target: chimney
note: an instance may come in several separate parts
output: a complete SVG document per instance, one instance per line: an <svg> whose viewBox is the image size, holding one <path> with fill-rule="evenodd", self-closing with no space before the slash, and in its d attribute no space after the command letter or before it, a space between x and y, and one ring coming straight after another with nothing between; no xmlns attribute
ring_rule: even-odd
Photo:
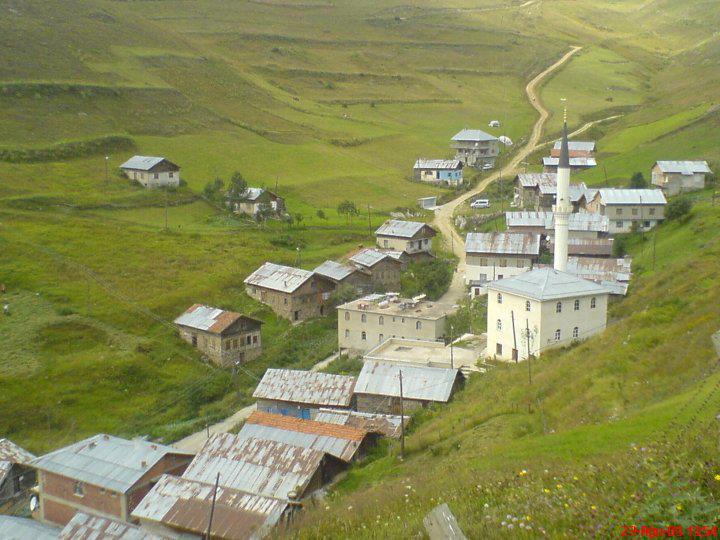
<svg viewBox="0 0 720 540"><path fill-rule="evenodd" d="M565 272L567 268L568 251L569 216L572 212L572 206L569 199L569 181L570 175L569 152L569 146L567 136L567 129L566 110L564 114L565 118L563 126L561 149L557 171L556 180L557 187L556 192L556 203L554 207L555 234L554 243L554 269Z"/></svg>

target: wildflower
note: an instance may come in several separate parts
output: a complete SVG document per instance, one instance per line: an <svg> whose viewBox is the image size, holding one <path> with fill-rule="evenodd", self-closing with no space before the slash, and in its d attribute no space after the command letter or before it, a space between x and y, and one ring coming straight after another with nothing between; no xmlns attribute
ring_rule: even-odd
<svg viewBox="0 0 720 540"><path fill-rule="evenodd" d="M531 519L532 519L530 515L526 515L528 516L525 516L525 520L527 521L531 521Z"/></svg>
<svg viewBox="0 0 720 540"><path fill-rule="evenodd" d="M577 476L573 476L573 480L576 481L578 481L578 477Z"/></svg>
<svg viewBox="0 0 720 540"><path fill-rule="evenodd" d="M683 508L684 507L680 504L678 504L675 506L676 510L681 511Z"/></svg>
<svg viewBox="0 0 720 540"><path fill-rule="evenodd" d="M522 470L517 474L521 477L522 477L526 475L527 475L527 471L524 469Z"/></svg>
<svg viewBox="0 0 720 540"><path fill-rule="evenodd" d="M329 506L325 506L325 510L329 510L331 508Z"/></svg>
<svg viewBox="0 0 720 540"><path fill-rule="evenodd" d="M570 508L569 507L568 503L564 503L564 507L566 508Z"/></svg>
<svg viewBox="0 0 720 540"><path fill-rule="evenodd" d="M594 511L598 508L594 505L591 505L590 509Z"/></svg>
<svg viewBox="0 0 720 540"><path fill-rule="evenodd" d="M353 507L352 506L348 506L347 510L348 508L348 510L352 510Z"/></svg>
<svg viewBox="0 0 720 540"><path fill-rule="evenodd" d="M550 492L551 491L547 488L544 488L543 491L544 493L549 494Z"/></svg>
<svg viewBox="0 0 720 540"><path fill-rule="evenodd" d="M509 524L508 525L508 529L513 529L514 527L515 526L511 523Z"/></svg>
<svg viewBox="0 0 720 540"><path fill-rule="evenodd" d="M562 484L559 484L559 482L556 486L557 489L561 489L563 488Z"/></svg>
<svg viewBox="0 0 720 540"><path fill-rule="evenodd" d="M506 526L507 522L506 521L502 521L501 524L501 526L504 526L502 527Z"/></svg>
<svg viewBox="0 0 720 540"><path fill-rule="evenodd" d="M524 528L525 526L525 525L522 521L519 525L520 528Z"/></svg>
<svg viewBox="0 0 720 540"><path fill-rule="evenodd" d="M483 504L484 508L489 508L489 506L490 506L487 502Z"/></svg>
<svg viewBox="0 0 720 540"><path fill-rule="evenodd" d="M506 519L509 520L513 519L512 518L512 515L508 514L507 516L506 514Z"/></svg>
<svg viewBox="0 0 720 540"><path fill-rule="evenodd" d="M720 482L720 474L716 474L714 477L715 480L719 482Z"/></svg>

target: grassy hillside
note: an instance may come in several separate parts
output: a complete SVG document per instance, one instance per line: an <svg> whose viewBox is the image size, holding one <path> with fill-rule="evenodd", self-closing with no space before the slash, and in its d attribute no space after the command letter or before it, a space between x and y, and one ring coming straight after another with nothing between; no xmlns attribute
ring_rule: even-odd
<svg viewBox="0 0 720 540"><path fill-rule="evenodd" d="M711 524L717 521L720 492L716 413L720 403L720 374L710 335L720 329L720 291L715 280L720 259L720 240L714 232L720 224L720 206L712 206L706 193L686 220L664 225L655 233L632 243L636 274L629 295L611 305L607 331L579 345L546 353L531 365L532 382L528 384L528 364L500 364L488 374L474 377L453 404L423 413L407 441L405 461L399 460L397 443L365 465L354 469L322 507L309 510L289 534L301 538L334 538L350 535L361 538L408 538L422 531L422 518L435 505L447 501L464 529L473 538L516 536L535 537L544 530L548 537L617 537L623 524ZM519 523L534 528L534 532L522 534Z"/></svg>

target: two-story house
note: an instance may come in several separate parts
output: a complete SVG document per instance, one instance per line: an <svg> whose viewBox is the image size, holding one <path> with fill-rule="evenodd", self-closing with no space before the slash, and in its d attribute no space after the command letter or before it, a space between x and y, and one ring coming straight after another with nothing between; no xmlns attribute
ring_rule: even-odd
<svg viewBox="0 0 720 540"><path fill-rule="evenodd" d="M594 197L586 205L588 212L606 216L609 221L609 233L614 234L630 232L635 229L642 230L648 230L652 228L664 219L665 208L667 201L661 189L627 189L603 188L598 190Z"/></svg>
<svg viewBox="0 0 720 540"><path fill-rule="evenodd" d="M500 153L500 143L498 138L479 129L463 129L452 137L451 142L451 146L456 152L455 159L459 160L466 166L479 168L485 166L493 167L496 159Z"/></svg>
<svg viewBox="0 0 720 540"><path fill-rule="evenodd" d="M419 222L399 220L393 219L386 222L375 231L377 245L381 248L404 252L411 257L421 255L430 255L432 248L432 239L437 233L433 228L425 223Z"/></svg>
<svg viewBox="0 0 720 540"><path fill-rule="evenodd" d="M490 232L488 233L468 233L465 241L466 263L466 283L470 285L479 285L486 282L513 276L531 270L540 257L541 235L536 233Z"/></svg>

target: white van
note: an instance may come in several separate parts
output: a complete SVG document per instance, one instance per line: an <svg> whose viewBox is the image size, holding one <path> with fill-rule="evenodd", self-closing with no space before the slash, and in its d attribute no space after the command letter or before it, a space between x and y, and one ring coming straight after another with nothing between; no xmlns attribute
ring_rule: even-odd
<svg viewBox="0 0 720 540"><path fill-rule="evenodd" d="M490 203L489 199L477 199L470 204L471 208L477 209L484 208L488 208L490 207Z"/></svg>

